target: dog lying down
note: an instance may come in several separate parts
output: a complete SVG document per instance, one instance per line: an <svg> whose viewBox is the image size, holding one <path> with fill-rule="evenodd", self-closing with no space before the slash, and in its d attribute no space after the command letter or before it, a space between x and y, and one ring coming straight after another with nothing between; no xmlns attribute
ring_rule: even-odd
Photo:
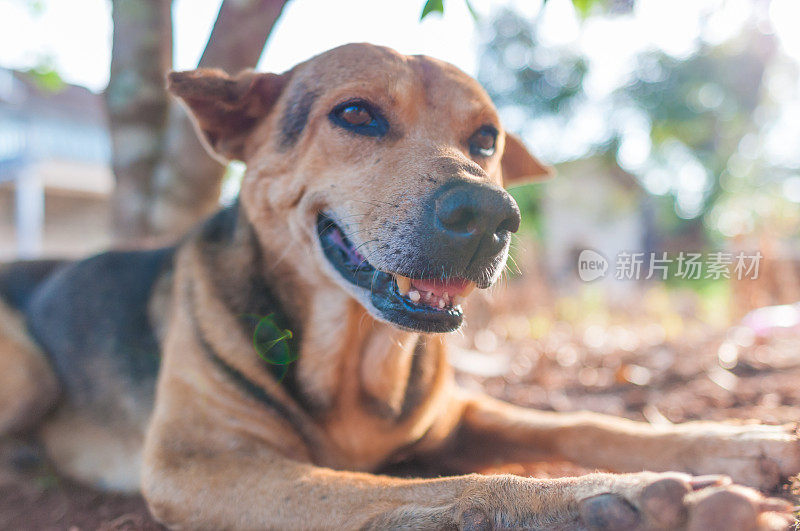
<svg viewBox="0 0 800 531"><path fill-rule="evenodd" d="M461 298L494 284L506 262L510 236L520 225L519 208L502 186L546 177L551 171L529 154L521 142L503 129L493 104L478 83L447 63L366 44L349 44L321 54L281 75L246 71L233 77L215 69L171 73L168 89L184 102L209 150L222 160L242 159L247 167L237 205L218 212L171 248L135 252L110 252L77 262L31 262L6 265L0 277L0 432L36 428L54 462L65 474L106 489L142 491L154 516L170 527L188 529L523 528L557 530L606 529L777 530L791 526L790 505L748 487L770 491L800 469L800 444L792 427L704 423L657 426L591 413L555 413L524 409L457 388L446 359L447 335L462 325ZM472 455L479 446L488 461L557 458L613 472L558 479L473 474L413 480L378 474L388 463L417 458L456 471L454 456Z"/></svg>

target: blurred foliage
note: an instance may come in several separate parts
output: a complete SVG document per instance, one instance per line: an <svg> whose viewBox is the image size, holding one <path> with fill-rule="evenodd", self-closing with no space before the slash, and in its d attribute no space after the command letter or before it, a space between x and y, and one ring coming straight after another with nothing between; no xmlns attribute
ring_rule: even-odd
<svg viewBox="0 0 800 531"><path fill-rule="evenodd" d="M652 145L651 160L642 168L634 168L633 172L661 171L679 175L693 158L699 162L710 179L702 199L695 209L684 213L686 217L695 217L707 211L718 196L720 178L732 157L736 154L744 137L758 128L755 111L760 101L765 66L776 50L772 38L754 30L734 41L717 46L702 45L698 52L685 60L675 59L662 52L651 52L640 57L634 80L619 90L614 105L621 107L633 107L636 111L645 115L650 125L649 137Z"/></svg>
<svg viewBox="0 0 800 531"><path fill-rule="evenodd" d="M729 187L724 186L736 173L744 182L761 183L777 170L768 164L749 161L743 177L742 147L764 132L765 73L778 55L774 37L761 31L755 23L747 24L741 36L713 45L698 38L698 48L688 57L673 57L661 50L649 48L638 53L633 70L610 94L586 94L586 83L593 65L576 45L548 45L539 38L542 16L530 20L507 8L498 12L485 29L478 77L497 104L504 119L523 134L544 126L561 131L562 145L571 145L567 132L576 128L582 115L591 111L603 118L603 137L592 141L582 152L569 154L540 152L550 162L593 156L609 157L627 172L635 176L652 197L660 232L704 231L703 221L713 228L712 235L718 235L719 205L733 203ZM599 7L593 2L573 2L580 16L606 16L618 9L630 9L632 2L601 2ZM645 145L644 155L632 160L624 151L630 139ZM757 186L743 186L740 181L739 190L751 194ZM535 216L539 210L528 205L525 216ZM721 231L731 237L731 230Z"/></svg>
<svg viewBox="0 0 800 531"><path fill-rule="evenodd" d="M600 12L613 13L619 13L630 12L633 8L634 4L634 0L572 0L573 5L580 16L586 18L592 14ZM545 4L549 0L544 0Z"/></svg>
<svg viewBox="0 0 800 531"><path fill-rule="evenodd" d="M585 58L565 48L546 48L538 40L536 22L527 20L511 10L500 11L491 23L490 38L483 48L480 60L478 78L487 89L498 107L513 107L526 114L527 118L539 119L557 114L566 117L571 110L573 102L584 97L583 85L588 68Z"/></svg>
<svg viewBox="0 0 800 531"><path fill-rule="evenodd" d="M29 76L29 77L41 91L53 93L63 90L66 86L66 84L54 67L52 61L48 59L44 59L35 67L24 72Z"/></svg>
<svg viewBox="0 0 800 531"><path fill-rule="evenodd" d="M611 12L615 13L628 12L633 8L634 0L571 0L577 12L584 18L595 12ZM444 0L427 0L423 7L420 20L424 19L429 15L433 13L437 13L441 16L444 12ZM467 7L474 19L478 19L477 14L469 0L464 0ZM549 0L542 0L546 4Z"/></svg>
<svg viewBox="0 0 800 531"><path fill-rule="evenodd" d="M542 223L541 206L542 188L537 186L522 185L513 187L508 190L511 195L525 214L522 218L520 230L523 234L534 235L538 238L541 238L542 232Z"/></svg>

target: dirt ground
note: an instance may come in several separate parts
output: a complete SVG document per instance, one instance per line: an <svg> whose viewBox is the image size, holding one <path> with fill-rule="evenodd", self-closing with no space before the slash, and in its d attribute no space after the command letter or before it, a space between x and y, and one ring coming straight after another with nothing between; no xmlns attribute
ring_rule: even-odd
<svg viewBox="0 0 800 531"><path fill-rule="evenodd" d="M661 294L645 294L636 305L616 309L588 307L586 301L555 301L552 311L518 310L524 292L482 303L466 330L457 337L453 361L462 385L485 388L492 395L526 406L561 411L586 409L657 423L705 420L748 419L769 423L791 423L800 418L800 337L787 332L760 337L745 327L714 325L695 316L701 313L694 302ZM37 447L18 442L6 448L5 466L0 469L0 530L101 529L105 530L160 529L149 516L141 498L102 494L57 476L39 457ZM563 463L538 463L501 467L491 470L546 477L580 474L582 469Z"/></svg>

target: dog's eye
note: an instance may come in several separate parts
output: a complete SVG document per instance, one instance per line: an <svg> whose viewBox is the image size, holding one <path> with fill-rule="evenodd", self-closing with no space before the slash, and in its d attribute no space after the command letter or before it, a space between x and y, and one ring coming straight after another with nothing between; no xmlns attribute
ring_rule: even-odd
<svg viewBox="0 0 800 531"><path fill-rule="evenodd" d="M370 113L364 107L357 105L349 105L341 111L340 115L343 120L354 126L361 126L369 124L373 119Z"/></svg>
<svg viewBox="0 0 800 531"><path fill-rule="evenodd" d="M474 156L488 157L494 154L495 150L496 140L498 132L493 126L485 125L478 129L470 138L469 143L470 153Z"/></svg>
<svg viewBox="0 0 800 531"><path fill-rule="evenodd" d="M336 106L331 112L329 116L332 123L339 126L361 135L379 137L385 135L389 128L388 123L378 110L368 103L360 100L343 102Z"/></svg>

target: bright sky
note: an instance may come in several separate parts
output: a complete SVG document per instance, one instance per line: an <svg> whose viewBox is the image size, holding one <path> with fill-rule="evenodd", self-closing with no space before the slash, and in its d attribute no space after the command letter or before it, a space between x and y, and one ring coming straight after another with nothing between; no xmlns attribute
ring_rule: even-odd
<svg viewBox="0 0 800 531"><path fill-rule="evenodd" d="M340 44L363 41L387 45L406 53L425 53L450 61L473 74L475 69L474 23L464 3L458 0L450 0L444 18L433 15L419 23L423 0L291 0L272 35L259 67L265 70L282 71L311 56ZM44 9L39 13L32 11L25 0L0 0L0 66L11 68L27 68L46 58L51 58L57 70L67 82L82 84L94 90L102 90L107 82L110 57L111 27L110 1L106 0L43 0ZM174 64L176 69L190 69L197 65L222 0L176 0L174 4L175 43ZM482 12L488 12L488 0L474 2ZM538 7L536 0L527 3Z"/></svg>
<svg viewBox="0 0 800 531"><path fill-rule="evenodd" d="M259 66L263 70L282 71L315 54L343 43L364 41L387 45L406 53L424 53L452 62L470 74L475 74L477 45L475 26L463 0L446 0L445 17L433 15L420 23L419 16L424 0L291 0L270 39ZM582 33L569 0L551 0L545 12L542 38L549 43L577 43L600 68L594 68L588 89L601 92L609 91L629 66L631 57L643 48L657 47L677 56L689 55L696 46L700 16L711 15L710 32L702 37L711 41L723 41L740 29L752 0L637 0L635 17L614 17L589 20ZM43 0L41 13L29 8L30 0L0 0L0 67L25 68L49 58L67 81L101 91L107 82L112 27L109 0ZM196 65L222 0L175 0L175 69L190 69ZM769 15L786 52L800 60L800 33L795 29L800 16L800 0L773 0ZM509 5L532 18L541 10L541 0L472 0L476 9L485 19L493 10Z"/></svg>

